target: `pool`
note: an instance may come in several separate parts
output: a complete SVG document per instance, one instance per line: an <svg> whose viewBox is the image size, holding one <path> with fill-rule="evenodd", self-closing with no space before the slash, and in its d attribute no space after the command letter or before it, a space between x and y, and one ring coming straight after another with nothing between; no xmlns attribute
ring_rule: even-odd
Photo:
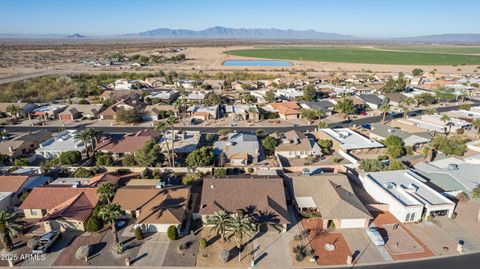
<svg viewBox="0 0 480 269"><path fill-rule="evenodd" d="M274 60L227 60L223 62L224 67L225 66L291 66L291 65L288 61Z"/></svg>

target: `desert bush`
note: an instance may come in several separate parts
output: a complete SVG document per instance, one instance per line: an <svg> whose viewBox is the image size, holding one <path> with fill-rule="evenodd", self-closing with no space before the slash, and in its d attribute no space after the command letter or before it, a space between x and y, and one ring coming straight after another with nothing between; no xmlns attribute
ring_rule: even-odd
<svg viewBox="0 0 480 269"><path fill-rule="evenodd" d="M174 241L175 240L178 238L178 231L176 227L177 226L172 225L168 227L167 232L167 236L170 240Z"/></svg>

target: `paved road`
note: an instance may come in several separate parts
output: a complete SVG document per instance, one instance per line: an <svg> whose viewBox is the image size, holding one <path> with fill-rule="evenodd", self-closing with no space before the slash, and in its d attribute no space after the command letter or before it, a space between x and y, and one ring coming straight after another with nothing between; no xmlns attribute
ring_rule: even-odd
<svg viewBox="0 0 480 269"><path fill-rule="evenodd" d="M300 131L312 131L316 129L317 125L302 125L296 126L292 125L293 126L265 127L216 127L192 126L182 127L183 130L198 131L205 133L216 133L222 129L231 129L238 132L242 131L249 132L253 132L259 129L263 129L266 133L279 132L283 133L294 129ZM4 126L0 127L9 132L24 132L40 130L48 130L52 132L57 132L65 129L69 129L69 127L48 126ZM381 114L380 116L375 116L336 123L329 124L330 128L336 128L349 127L354 125L358 126L380 122L382 118ZM150 128L148 127L135 126L127 127L113 127L109 126L101 127L94 127L106 133L131 133ZM459 105L453 105L455 106L441 107L437 107L438 112L445 112L457 109L461 106ZM399 118L403 117L403 113L399 112L393 116L389 114L385 119L390 120L393 118ZM413 114L420 115L424 113L424 109L417 109L408 114L412 116ZM83 130L89 126L85 124L70 128L71 129ZM475 101L472 105L480 105L480 101Z"/></svg>

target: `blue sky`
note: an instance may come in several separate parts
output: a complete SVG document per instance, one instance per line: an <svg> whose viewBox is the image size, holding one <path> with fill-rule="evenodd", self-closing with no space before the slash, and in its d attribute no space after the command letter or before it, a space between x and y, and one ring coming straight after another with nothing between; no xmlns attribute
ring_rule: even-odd
<svg viewBox="0 0 480 269"><path fill-rule="evenodd" d="M78 33L88 35L110 35L139 32L159 28L180 28L197 30L219 25L229 27L297 29L297 30L312 29L325 32L333 32L364 37L392 37L447 33L480 33L479 0L304 0L148 0L0 0L0 33L40 34L51 33L65 34Z"/></svg>

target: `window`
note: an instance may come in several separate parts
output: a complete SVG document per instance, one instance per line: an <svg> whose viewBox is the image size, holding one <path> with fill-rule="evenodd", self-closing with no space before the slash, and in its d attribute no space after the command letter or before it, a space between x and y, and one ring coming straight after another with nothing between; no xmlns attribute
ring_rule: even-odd
<svg viewBox="0 0 480 269"><path fill-rule="evenodd" d="M405 221L409 221L410 219L410 213L407 213L405 220Z"/></svg>
<svg viewBox="0 0 480 269"><path fill-rule="evenodd" d="M414 211L411 215L410 220L411 221L413 221L415 217L415 213Z"/></svg>
<svg viewBox="0 0 480 269"><path fill-rule="evenodd" d="M37 210L35 209L31 209L30 212L32 216L36 216L37 214Z"/></svg>

